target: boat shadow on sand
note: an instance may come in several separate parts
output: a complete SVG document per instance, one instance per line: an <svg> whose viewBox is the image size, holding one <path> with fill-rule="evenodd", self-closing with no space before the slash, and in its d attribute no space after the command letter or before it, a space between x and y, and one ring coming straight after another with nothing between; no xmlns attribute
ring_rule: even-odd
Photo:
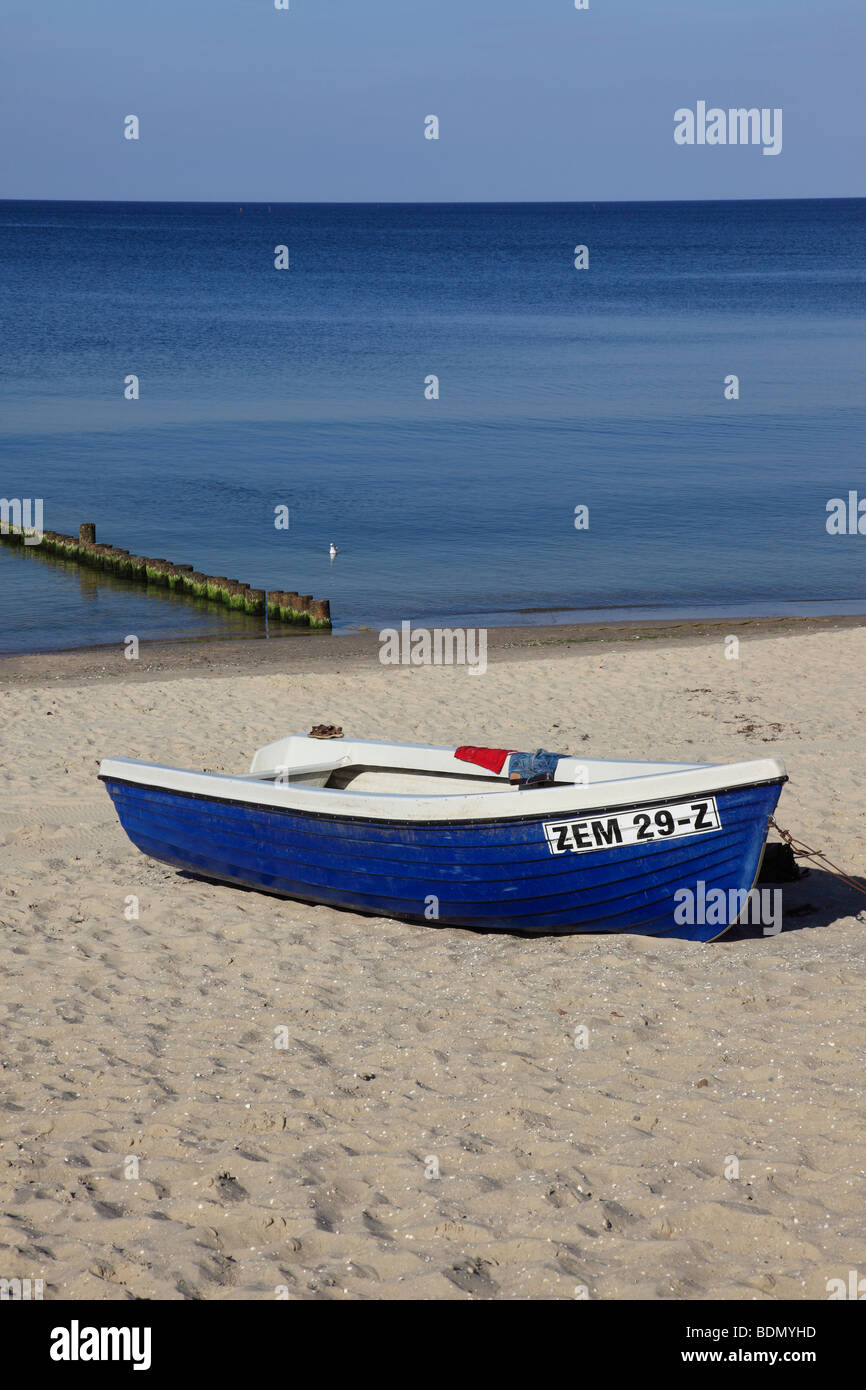
<svg viewBox="0 0 866 1390"><path fill-rule="evenodd" d="M866 911L866 897L827 871L810 867L795 881L779 881L762 875L756 887L782 893L782 933L830 926L843 919L856 917ZM765 929L762 924L743 923L731 927L719 941L720 945L765 936ZM854 878L862 887L866 893L866 879Z"/></svg>

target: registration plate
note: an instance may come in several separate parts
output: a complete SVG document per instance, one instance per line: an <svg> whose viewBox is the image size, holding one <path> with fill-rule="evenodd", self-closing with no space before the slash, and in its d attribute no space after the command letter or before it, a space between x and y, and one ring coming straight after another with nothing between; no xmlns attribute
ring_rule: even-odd
<svg viewBox="0 0 866 1390"><path fill-rule="evenodd" d="M718 830L721 824L715 799L710 797L672 803L661 806L571 820L545 823L544 829L551 854L582 853L607 848L665 840Z"/></svg>

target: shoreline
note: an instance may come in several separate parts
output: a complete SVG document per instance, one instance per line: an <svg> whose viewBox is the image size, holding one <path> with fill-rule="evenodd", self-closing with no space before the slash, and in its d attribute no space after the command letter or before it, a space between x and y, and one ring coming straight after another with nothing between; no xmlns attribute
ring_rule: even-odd
<svg viewBox="0 0 866 1390"><path fill-rule="evenodd" d="M216 637L166 639L142 644L139 660L126 660L123 643L52 651L0 654L0 687L49 683L72 684L92 680L131 682L182 678L328 672L347 666L378 666L379 636L374 629L353 634L297 631L269 639ZM565 657L577 646L604 646L608 650L624 650L637 640L662 642L664 646L722 642L728 635L751 638L837 632L866 626L866 614L800 618L796 617L695 620L653 619L604 623L505 626L486 629L488 662Z"/></svg>

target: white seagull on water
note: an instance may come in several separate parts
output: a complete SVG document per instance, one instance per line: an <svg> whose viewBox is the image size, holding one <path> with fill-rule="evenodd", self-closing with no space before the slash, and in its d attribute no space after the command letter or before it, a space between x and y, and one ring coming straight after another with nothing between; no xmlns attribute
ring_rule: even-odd
<svg viewBox="0 0 866 1390"><path fill-rule="evenodd" d="M332 559L338 554L338 550L334 543L330 542L330 551L329 549L330 558Z"/></svg>

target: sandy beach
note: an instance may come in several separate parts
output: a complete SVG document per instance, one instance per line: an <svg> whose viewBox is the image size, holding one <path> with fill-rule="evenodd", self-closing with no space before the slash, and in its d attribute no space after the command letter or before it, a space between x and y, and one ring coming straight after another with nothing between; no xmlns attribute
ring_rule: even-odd
<svg viewBox="0 0 866 1390"><path fill-rule="evenodd" d="M866 625L841 621L599 629L591 639L563 628L492 634L488 671L380 666L374 636L144 648L137 664L112 651L7 658L0 666L3 756L0 837L2 880L0 1276L43 1280L46 1299L825 1299L828 1280L866 1271L863 988L866 899L821 870L784 887L784 931L772 938L746 927L709 946L625 935L528 938L413 925L310 906L196 880L145 858L127 841L96 773L100 757L118 755L214 771L243 773L256 746L325 721L359 737L444 744L471 743L638 759L732 761L778 753L790 773L777 820L866 883L866 789L863 785ZM740 634L739 659L726 659L724 635ZM589 1029L589 1047L575 1048L576 1028Z"/></svg>

